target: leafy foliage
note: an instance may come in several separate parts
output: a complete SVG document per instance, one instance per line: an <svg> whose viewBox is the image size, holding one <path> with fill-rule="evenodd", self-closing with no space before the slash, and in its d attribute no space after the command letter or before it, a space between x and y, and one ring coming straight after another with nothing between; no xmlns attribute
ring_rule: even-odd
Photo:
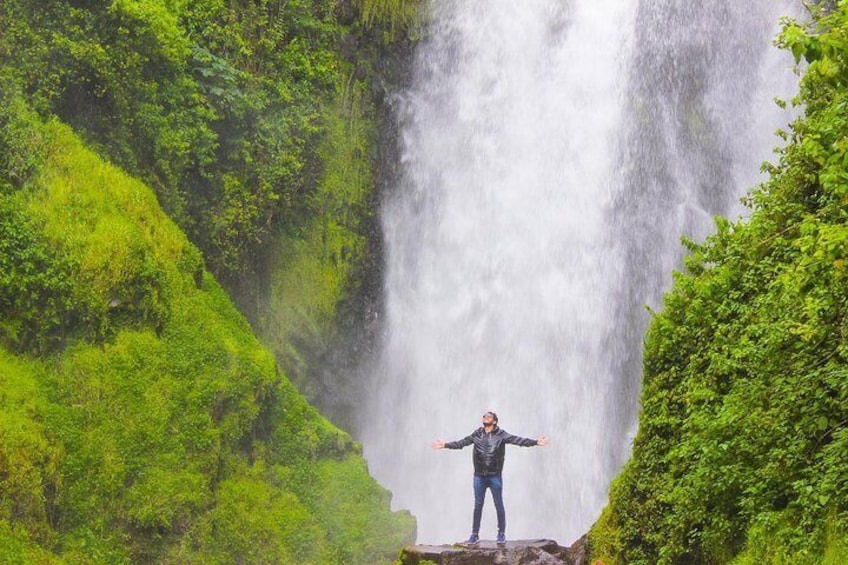
<svg viewBox="0 0 848 565"><path fill-rule="evenodd" d="M323 164L318 151L326 128L325 113L335 100L338 85L351 82L354 69L338 50L341 38L355 30L356 18L340 25L333 2L298 0L282 3L265 0L233 6L219 0L172 2L161 0L117 0L105 3L56 0L36 5L22 0L10 0L0 7L0 51L9 84L18 84L42 115L56 114L104 155L154 188L162 205L204 253L214 273L225 279L258 268L258 253L276 230L292 234L312 219L307 203Z"/></svg>
<svg viewBox="0 0 848 565"><path fill-rule="evenodd" d="M807 113L793 124L778 164L766 166L771 178L748 197L753 211L748 221L733 223L718 219L716 232L702 246L687 242L692 253L650 327L645 346L642 412L632 457L610 491L610 506L592 532L595 554L634 564L733 563L836 563L844 557L848 519L848 286L846 278L848 179L848 88L848 3L840 2L830 12L821 12L811 29L787 20L779 42L808 63L798 100Z"/></svg>
<svg viewBox="0 0 848 565"><path fill-rule="evenodd" d="M0 342L9 348L18 351L32 350L37 351L49 350L56 339L61 337L70 324L72 288L67 278L71 267L50 248L23 212L13 196L0 193L0 317Z"/></svg>

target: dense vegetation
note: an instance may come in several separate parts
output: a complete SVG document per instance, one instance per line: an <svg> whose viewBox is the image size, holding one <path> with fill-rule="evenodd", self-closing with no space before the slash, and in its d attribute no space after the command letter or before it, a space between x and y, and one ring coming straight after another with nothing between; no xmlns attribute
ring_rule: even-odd
<svg viewBox="0 0 848 565"><path fill-rule="evenodd" d="M0 61L4 88L17 88L41 117L59 116L98 153L153 188L163 209L201 250L206 265L228 291L292 377L304 388L309 384L308 364L332 348L337 310L357 284L352 275L366 259L377 117L379 53L403 35L416 15L419 2L412 0L262 0L255 2L132 0L101 2L67 0L33 3L26 0L6 0L0 6Z"/></svg>
<svg viewBox="0 0 848 565"><path fill-rule="evenodd" d="M413 18L415 2L363 1L360 13L352 3L305 0L249 2L139 0L30 2L11 0L0 3L0 328L0 561L14 563L110 563L133 562L218 563L372 563L392 554L411 537L415 524L408 515L389 512L388 494L370 478L356 444L317 413L294 388L215 279L221 279L260 328L269 326L279 360L304 359L298 349L325 342L365 253L367 205L374 183L371 167L376 117L370 67L376 55L359 46L362 35L375 34L379 48ZM279 329L258 319L260 309L285 325ZM263 291L276 301L264 310Z"/></svg>
<svg viewBox="0 0 848 565"><path fill-rule="evenodd" d="M792 125L778 163L767 167L771 178L749 196L752 213L747 221L719 221L717 232L701 245L689 244L692 254L650 326L645 346L642 412L631 459L612 486L609 505L591 533L593 553L609 564L843 564L848 551L848 245L848 2L839 2L817 15L809 27L787 21L779 42L807 64L798 101L806 114Z"/></svg>
<svg viewBox="0 0 848 565"><path fill-rule="evenodd" d="M200 253L160 210L152 191L87 150L67 126L52 122L43 126L21 103L4 104L2 144L6 160L0 193L0 240L3 246L0 291L3 318L0 333L0 549L4 562L139 562L226 563L239 562L368 563L392 553L412 534L412 518L389 513L388 494L371 479L351 437L326 422L277 370L272 355L262 347L221 288L204 269ZM39 147L42 163L25 163L31 147ZM10 140L26 150L9 150Z"/></svg>
<svg viewBox="0 0 848 565"><path fill-rule="evenodd" d="M43 115L56 114L110 159L154 188L164 208L202 249L216 275L232 274L250 266L250 254L275 223L294 231L302 227L301 217L320 167L313 140L322 133L321 113L354 68L340 59L337 46L342 30L334 16L334 3L303 0L283 3L266 1L233 5L215 0L196 2L165 2L153 0L102 2L55 1L37 5L23 1L4 1L0 19L4 32L0 47L7 72L4 78L21 84L31 104Z"/></svg>

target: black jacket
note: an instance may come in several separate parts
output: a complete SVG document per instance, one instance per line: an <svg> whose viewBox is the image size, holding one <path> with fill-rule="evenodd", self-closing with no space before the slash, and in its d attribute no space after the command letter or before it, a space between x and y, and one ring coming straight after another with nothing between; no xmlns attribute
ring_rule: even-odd
<svg viewBox="0 0 848 565"><path fill-rule="evenodd" d="M473 460L475 475L484 476L496 476L501 474L504 465L505 449L506 443L525 447L536 446L538 440L511 435L495 425L491 433L487 433L482 426L476 430L470 435L460 440L446 443L444 448L453 449L461 449L474 443Z"/></svg>

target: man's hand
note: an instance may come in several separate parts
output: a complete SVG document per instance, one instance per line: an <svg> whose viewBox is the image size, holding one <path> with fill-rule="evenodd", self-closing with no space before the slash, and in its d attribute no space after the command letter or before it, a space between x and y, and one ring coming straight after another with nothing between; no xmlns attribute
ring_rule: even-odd
<svg viewBox="0 0 848 565"><path fill-rule="evenodd" d="M445 446L445 441L443 440L436 440L430 444L432 449L436 450L443 449Z"/></svg>
<svg viewBox="0 0 848 565"><path fill-rule="evenodd" d="M549 440L546 436L542 436L538 438L537 439L537 445L542 447L546 446L549 442Z"/></svg>

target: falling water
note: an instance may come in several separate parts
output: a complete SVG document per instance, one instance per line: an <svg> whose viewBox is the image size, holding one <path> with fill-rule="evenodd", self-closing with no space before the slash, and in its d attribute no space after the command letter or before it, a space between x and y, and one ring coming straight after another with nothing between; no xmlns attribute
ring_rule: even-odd
<svg viewBox="0 0 848 565"><path fill-rule="evenodd" d="M386 319L381 358L366 386L368 400L359 427L373 475L394 492L394 507L409 509L418 517L420 542L440 543L458 540L471 529L471 452L431 451L430 440L463 438L477 427L483 411L496 410L506 431L528 437L547 435L553 440L548 448L508 448L504 479L509 537L549 537L568 543L586 531L604 506L609 482L626 458L637 418L642 336L648 320L644 304L656 305L682 255L680 234L703 238L716 214L740 215L738 197L758 180L759 162L770 157L774 130L786 121L771 97L792 95L791 60L771 46L782 7L771 0L682 2L675 0L466 0L432 2L430 28L416 55L414 86L400 95L403 178L383 203L382 215L386 244ZM481 534L494 535L494 512L488 499Z"/></svg>

